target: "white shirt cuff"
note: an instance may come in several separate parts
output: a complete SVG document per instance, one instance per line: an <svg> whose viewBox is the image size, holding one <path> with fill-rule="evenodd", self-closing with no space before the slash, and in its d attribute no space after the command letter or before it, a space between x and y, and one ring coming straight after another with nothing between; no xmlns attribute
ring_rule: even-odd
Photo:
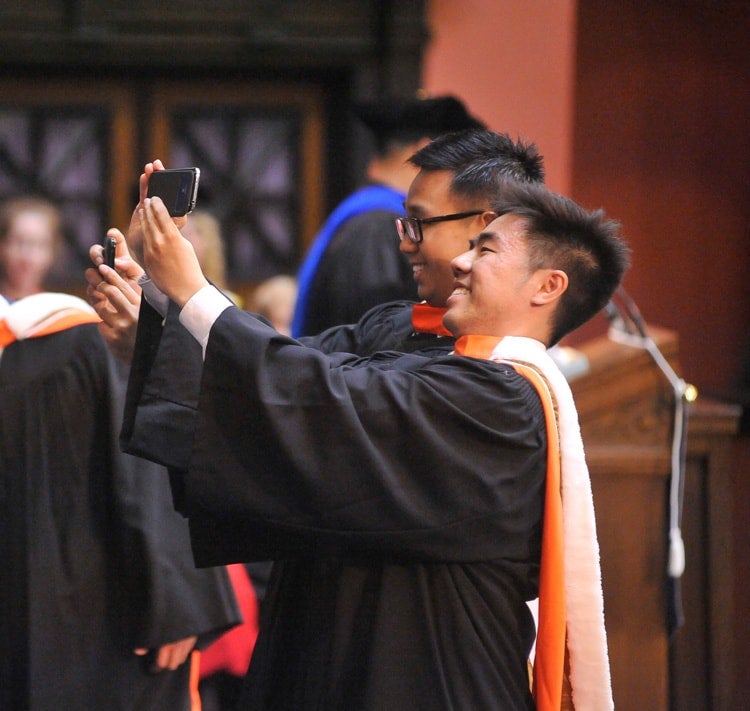
<svg viewBox="0 0 750 711"><path fill-rule="evenodd" d="M145 272L138 278L138 284L141 288L146 301L165 319L168 310L169 298L155 284L148 276Z"/></svg>
<svg viewBox="0 0 750 711"><path fill-rule="evenodd" d="M201 345L204 357L211 328L216 320L224 310L234 304L222 292L212 285L207 285L193 295L186 303L180 312L179 319L182 324Z"/></svg>

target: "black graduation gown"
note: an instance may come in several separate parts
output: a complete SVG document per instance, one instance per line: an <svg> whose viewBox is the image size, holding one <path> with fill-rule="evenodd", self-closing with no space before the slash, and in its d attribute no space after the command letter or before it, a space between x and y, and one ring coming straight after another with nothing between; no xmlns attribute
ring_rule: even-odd
<svg viewBox="0 0 750 711"><path fill-rule="evenodd" d="M326 353L343 352L366 356L388 350L434 356L448 353L453 350L455 339L448 336L439 336L429 333L414 333L412 322L412 309L415 302L400 300L379 305L369 310L356 323L332 327L315 336L299 338L301 343Z"/></svg>
<svg viewBox="0 0 750 711"><path fill-rule="evenodd" d="M161 468L118 451L115 434L119 431L126 377L109 355L95 325L84 325L45 337L12 343L0 357L0 554L3 570L0 579L0 708L30 711L188 709L188 663L175 672L148 673L145 660L133 655L135 647L153 648L194 635L203 635L205 644L241 620L226 572L222 569L195 569L186 521L174 511L166 472Z"/></svg>
<svg viewBox="0 0 750 711"><path fill-rule="evenodd" d="M546 450L544 418L534 389L510 368L468 358L383 354L370 361L342 355L325 356L282 336L232 306L214 324L206 355L190 469L178 478L179 505L189 517L196 560L204 564L270 558L276 560L260 634L249 670L244 708L402 709L499 709L532 708L525 662L535 631L525 601L536 597Z"/></svg>
<svg viewBox="0 0 750 711"><path fill-rule="evenodd" d="M203 364L201 349L194 339L180 323L176 306L171 304L165 320L144 301L141 308L140 320L141 334L132 369L122 439L125 450L140 453L173 468L186 468L192 444L201 373ZM326 353L341 351L364 356L385 350L416 352L426 355L448 354L453 348L455 339L445 336L413 333L412 318L413 301L395 301L372 308L355 324L331 327L320 335L298 339L301 343ZM263 602L270 572L270 563L262 561L245 562L259 601ZM174 486L179 489L181 477L173 476Z"/></svg>
<svg viewBox="0 0 750 711"><path fill-rule="evenodd" d="M140 309L138 339L129 382L121 441L124 450L153 460L173 468L187 468L192 443L203 362L201 347L179 321L179 309L171 302L165 319L143 299ZM325 353L343 352L363 356L370 356L382 351L410 352L431 356L447 354L453 350L455 338L413 333L412 314L413 301L402 300L376 306L367 312L357 323L332 327L318 335L298 339L300 343Z"/></svg>

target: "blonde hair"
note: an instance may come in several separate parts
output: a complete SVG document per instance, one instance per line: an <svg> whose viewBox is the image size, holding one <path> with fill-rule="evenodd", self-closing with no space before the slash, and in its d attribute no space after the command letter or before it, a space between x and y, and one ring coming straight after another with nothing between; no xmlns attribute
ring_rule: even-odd
<svg viewBox="0 0 750 711"><path fill-rule="evenodd" d="M58 207L48 200L33 196L17 196L6 199L0 203L0 243L5 241L11 229L12 224L18 215L31 212L42 214L47 218L50 226L50 231L53 236L55 248L59 248L62 241L62 215Z"/></svg>
<svg viewBox="0 0 750 711"><path fill-rule="evenodd" d="M291 329L291 325L297 293L297 283L294 277L287 275L277 275L262 282L254 291L249 301L249 310L266 317L279 332L289 335Z"/></svg>

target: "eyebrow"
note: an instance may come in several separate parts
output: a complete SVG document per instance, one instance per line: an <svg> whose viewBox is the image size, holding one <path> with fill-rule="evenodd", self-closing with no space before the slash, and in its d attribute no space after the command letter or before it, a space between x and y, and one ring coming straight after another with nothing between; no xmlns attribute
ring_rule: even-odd
<svg viewBox="0 0 750 711"><path fill-rule="evenodd" d="M470 248L474 249L481 244L491 240L495 239L495 233L485 231L480 233L476 238L469 240Z"/></svg>
<svg viewBox="0 0 750 711"><path fill-rule="evenodd" d="M419 217L429 213L429 211L419 204L414 204L408 205L404 202L404 208L408 216Z"/></svg>

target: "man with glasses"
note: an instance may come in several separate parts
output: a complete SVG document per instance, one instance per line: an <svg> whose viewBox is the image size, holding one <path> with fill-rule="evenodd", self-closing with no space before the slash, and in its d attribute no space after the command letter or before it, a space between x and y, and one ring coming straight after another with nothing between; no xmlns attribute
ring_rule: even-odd
<svg viewBox="0 0 750 711"><path fill-rule="evenodd" d="M300 339L305 344L326 352L348 352L366 356L382 350L438 352L449 352L453 344L452 336L442 324L445 303L452 290L451 260L465 249L467 242L494 218L490 204L501 193L503 182L507 180L541 184L544 177L542 160L534 144L514 141L508 135L480 129L446 134L435 139L409 158L419 172L411 183L405 202L407 217L396 218L400 251L408 258L421 302L399 301L383 304L372 309L355 324L331 328L315 337Z"/></svg>
<svg viewBox="0 0 750 711"><path fill-rule="evenodd" d="M402 99L388 98L356 104L353 110L374 137L374 151L366 170L368 184L354 192L338 205L317 234L298 272L298 294L291 334L296 337L313 335L331 326L356 322L370 307L399 298L414 298L415 293L408 263L393 247L394 237L393 218L402 214L405 194L418 168L407 160L413 153L440 134L471 128L483 128L483 124L468 113L462 102L450 95L423 99Z"/></svg>

